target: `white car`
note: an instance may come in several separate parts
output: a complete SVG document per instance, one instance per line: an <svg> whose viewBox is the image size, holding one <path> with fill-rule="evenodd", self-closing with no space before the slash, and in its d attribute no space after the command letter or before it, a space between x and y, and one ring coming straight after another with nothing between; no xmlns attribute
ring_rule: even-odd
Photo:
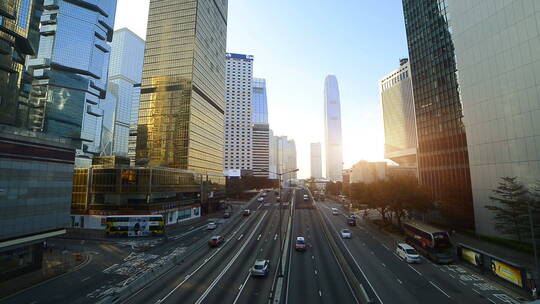
<svg viewBox="0 0 540 304"><path fill-rule="evenodd" d="M342 238L345 239L351 239L352 235L351 231L348 229L342 229L340 232Z"/></svg>
<svg viewBox="0 0 540 304"><path fill-rule="evenodd" d="M252 276L267 276L269 271L270 261L268 260L263 259L259 259L255 261L254 265L251 269L250 272Z"/></svg>
<svg viewBox="0 0 540 304"><path fill-rule="evenodd" d="M331 208L332 214L335 215L339 215L338 209L336 208Z"/></svg>
<svg viewBox="0 0 540 304"><path fill-rule="evenodd" d="M259 202L263 202L264 200L264 198L262 197L260 197L256 200Z"/></svg>
<svg viewBox="0 0 540 304"><path fill-rule="evenodd" d="M396 250L396 254L400 257L402 258L409 263L419 263L420 261L420 257L417 251L411 246L405 243L399 243L397 246Z"/></svg>
<svg viewBox="0 0 540 304"><path fill-rule="evenodd" d="M217 228L217 224L214 222L210 222L209 224L208 222L206 229L209 230L213 230Z"/></svg>

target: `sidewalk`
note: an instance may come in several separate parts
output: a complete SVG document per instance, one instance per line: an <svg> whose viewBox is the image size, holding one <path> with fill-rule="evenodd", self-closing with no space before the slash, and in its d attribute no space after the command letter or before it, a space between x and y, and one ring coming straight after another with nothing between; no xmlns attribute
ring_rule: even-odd
<svg viewBox="0 0 540 304"><path fill-rule="evenodd" d="M41 283L54 278L86 266L90 262L91 256L82 253L78 259L75 252L61 248L56 248L50 247L43 250L43 255L42 268L38 270L16 277L4 282L0 283L0 299Z"/></svg>

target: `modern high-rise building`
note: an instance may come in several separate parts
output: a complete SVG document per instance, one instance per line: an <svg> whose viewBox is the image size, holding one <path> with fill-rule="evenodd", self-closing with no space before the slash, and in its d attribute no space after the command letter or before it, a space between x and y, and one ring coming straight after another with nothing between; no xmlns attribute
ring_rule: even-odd
<svg viewBox="0 0 540 304"><path fill-rule="evenodd" d="M297 168L297 162L296 147L294 139L288 139L287 136L272 136L271 143L274 147L270 147L271 151L275 151L275 153L272 153L275 158L270 161L271 164L276 163L276 171L270 170L279 174L292 171ZM290 179L296 179L298 173L294 172L283 175L282 178L284 181ZM279 178L276 175L275 178ZM273 178L274 176L269 177Z"/></svg>
<svg viewBox="0 0 540 304"><path fill-rule="evenodd" d="M46 239L63 234L68 224L71 198L75 152L74 144L68 139L26 129L29 105L28 95L31 89L30 83L31 78L24 68L26 56L35 56L39 47L39 38L40 19L43 1L39 0L9 0L0 2L0 90L0 250L0 281L9 280L15 276L40 268L42 264L43 243Z"/></svg>
<svg viewBox="0 0 540 304"><path fill-rule="evenodd" d="M29 60L28 65L33 72L32 92L30 102L29 129L36 131L41 131L51 134L72 139L78 143L76 166L90 165L92 156L100 153L101 130L103 111L100 107L100 100L106 97L108 65L111 47L108 42L112 41L114 20L116 9L116 0L106 1L74 1L60 0L56 1L45 1L40 30L41 35L39 51L36 57Z"/></svg>
<svg viewBox="0 0 540 304"><path fill-rule="evenodd" d="M29 105L28 102L28 96L30 89L28 73L26 72L25 65L27 56L34 56L38 53L39 39L39 22L42 11L43 0L7 0L0 3L0 33L1 37L0 48L0 124L4 124L14 126L25 126L27 122Z"/></svg>
<svg viewBox="0 0 540 304"><path fill-rule="evenodd" d="M311 143L310 146L311 160L310 164L311 172L311 177L317 179L323 178L322 177L322 155L321 144L322 143L319 142L315 143Z"/></svg>
<svg viewBox="0 0 540 304"><path fill-rule="evenodd" d="M130 129L128 143L128 156L130 160L130 165L133 166L137 163L135 162L136 158L136 151L137 135L138 123L139 107L140 97L141 83L136 83L138 84L134 84L132 92L131 103Z"/></svg>
<svg viewBox="0 0 540 304"><path fill-rule="evenodd" d="M224 160L225 73L226 68L225 53L227 21L227 1L179 0L151 0L150 2L141 92L138 127L136 159L147 163L151 166L165 166L190 170L203 173L223 174Z"/></svg>
<svg viewBox="0 0 540 304"><path fill-rule="evenodd" d="M540 179L540 1L505 1L503 5L495 5L489 0L475 1L475 6L463 1L447 0L446 12L449 16L457 68L459 75L460 96L464 114L463 121L466 130L472 187L476 231L483 234L500 235L494 228L494 214L485 208L485 204L493 204L489 197L497 187L501 177L518 177L527 187Z"/></svg>
<svg viewBox="0 0 540 304"><path fill-rule="evenodd" d="M340 104L340 98L337 78L333 75L329 75L325 77L324 88L324 110L325 132L325 138L326 178L333 181L341 181L342 179L343 162L342 147L341 111Z"/></svg>
<svg viewBox="0 0 540 304"><path fill-rule="evenodd" d="M466 218L461 222L469 227L473 225L472 195L465 128L462 120L463 115L459 92L454 50L446 7L447 0L403 0L403 7L410 60L410 71L412 76L418 144L417 151L417 158L419 182L430 189L435 198L450 201L455 205L456 210L460 210Z"/></svg>
<svg viewBox="0 0 540 304"><path fill-rule="evenodd" d="M379 85L383 114L385 137L385 158L393 161L397 163L401 166L410 167L416 167L416 147L417 143L416 136L416 127L413 95L410 69L408 59L401 59L399 68L381 79Z"/></svg>
<svg viewBox="0 0 540 304"><path fill-rule="evenodd" d="M252 121L253 65L253 56L233 53L226 53L226 72L225 119L225 170L238 170L245 172L253 173L252 151L253 139Z"/></svg>
<svg viewBox="0 0 540 304"><path fill-rule="evenodd" d="M278 175L274 174L278 172L277 144L277 138L274 134L272 130L270 128L269 133L269 179L278 179Z"/></svg>
<svg viewBox="0 0 540 304"><path fill-rule="evenodd" d="M265 79L259 78L254 78L253 81L252 116L253 134L252 150L253 174L255 176L268 178L269 176L268 170L270 170L269 165L269 161L270 154L269 150L270 138L270 131L268 121L268 113L266 87L266 83Z"/></svg>
<svg viewBox="0 0 540 304"><path fill-rule="evenodd" d="M111 47L112 47L109 68L107 97L111 96L114 101L114 107L112 113L112 125L103 125L112 127L112 132L110 150L101 152L102 155L128 156L128 140L131 121L134 113L138 114L138 108L132 109L134 89L134 85L141 82L144 53L144 40L128 29L122 28L114 32ZM107 111L103 114L107 116Z"/></svg>

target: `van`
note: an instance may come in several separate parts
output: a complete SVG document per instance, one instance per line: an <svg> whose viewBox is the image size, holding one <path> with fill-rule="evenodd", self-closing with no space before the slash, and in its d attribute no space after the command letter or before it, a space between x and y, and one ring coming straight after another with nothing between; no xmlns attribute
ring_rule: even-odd
<svg viewBox="0 0 540 304"><path fill-rule="evenodd" d="M406 262L411 263L419 263L420 261L420 257L417 251L411 246L405 243L399 243L396 249L396 253L399 257L403 258Z"/></svg>

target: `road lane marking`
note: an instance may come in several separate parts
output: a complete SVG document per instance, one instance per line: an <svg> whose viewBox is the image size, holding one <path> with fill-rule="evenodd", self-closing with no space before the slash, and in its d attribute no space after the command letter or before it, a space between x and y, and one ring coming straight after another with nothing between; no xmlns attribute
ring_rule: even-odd
<svg viewBox="0 0 540 304"><path fill-rule="evenodd" d="M261 235L260 233L257 239L257 241L259 241L261 237Z"/></svg>
<svg viewBox="0 0 540 304"><path fill-rule="evenodd" d="M274 240L276 240L278 236L277 232L274 237Z"/></svg>
<svg viewBox="0 0 540 304"><path fill-rule="evenodd" d="M313 254L312 256L311 256L313 260L314 258Z"/></svg>
<svg viewBox="0 0 540 304"><path fill-rule="evenodd" d="M213 281L210 285L201 296L195 303L195 304L199 304L203 302L204 300L219 281L229 269L235 261L236 261L247 245L252 238L255 233L264 219L268 212L269 211L265 211L265 212L247 239L242 246L235 255L229 262L226 266Z"/></svg>
<svg viewBox="0 0 540 304"><path fill-rule="evenodd" d="M398 278L395 279L401 284L403 284L401 280Z"/></svg>
<svg viewBox="0 0 540 304"><path fill-rule="evenodd" d="M448 275L455 279L455 277L451 274Z"/></svg>
<svg viewBox="0 0 540 304"><path fill-rule="evenodd" d="M238 239L239 240L241 240L243 238L244 234L241 234Z"/></svg>
<svg viewBox="0 0 540 304"><path fill-rule="evenodd" d="M385 267L387 266L383 263L381 263L383 267Z"/></svg>
<svg viewBox="0 0 540 304"><path fill-rule="evenodd" d="M401 257L399 256L394 252L393 251L393 255L397 257L397 258L401 260Z"/></svg>
<svg viewBox="0 0 540 304"><path fill-rule="evenodd" d="M442 293L448 297L448 298L452 298L449 295L440 288L434 283L431 281L428 282L432 285Z"/></svg>
<svg viewBox="0 0 540 304"><path fill-rule="evenodd" d="M480 295L480 292L474 289L475 288L470 288L473 289L471 290Z"/></svg>
<svg viewBox="0 0 540 304"><path fill-rule="evenodd" d="M383 302L373 286L367 277L362 269L354 256L351 252L346 244L342 238L338 238L342 243L357 267L360 271L362 275L367 282L373 292L381 304L383 304ZM334 229L337 233L337 229L335 227L333 223L324 212L321 212L323 215Z"/></svg>
<svg viewBox="0 0 540 304"><path fill-rule="evenodd" d="M318 292L320 297L322 297L322 293L320 289Z"/></svg>
<svg viewBox="0 0 540 304"><path fill-rule="evenodd" d="M416 273L422 276L422 273L421 273L413 267L410 265L407 266L416 272Z"/></svg>
<svg viewBox="0 0 540 304"><path fill-rule="evenodd" d="M155 303L160 303L164 301L171 295L179 288L192 276L203 267L205 266L208 261L221 251L222 248L228 243L229 243L230 239L226 239L222 247L217 248L217 250L203 263L198 267L190 274L187 275L185 279L181 282L166 295L161 299L160 299ZM232 237L245 225L248 221L244 221L233 234ZM144 289L140 289L139 292L136 292L134 295L138 293L143 290ZM267 213L263 214L263 219L266 214Z"/></svg>
<svg viewBox="0 0 540 304"><path fill-rule="evenodd" d="M466 283L462 282L464 281L459 280L460 283L466 286Z"/></svg>
<svg viewBox="0 0 540 304"><path fill-rule="evenodd" d="M389 247L384 244L381 245L388 250L390 250Z"/></svg>
<svg viewBox="0 0 540 304"><path fill-rule="evenodd" d="M317 270L314 271L315 275L319 274L318 273Z"/></svg>
<svg viewBox="0 0 540 304"><path fill-rule="evenodd" d="M492 300L488 298L487 299L487 300L494 304L495 304L497 303Z"/></svg>
<svg viewBox="0 0 540 304"><path fill-rule="evenodd" d="M92 277L86 277L82 279L81 282L83 282L91 278Z"/></svg>

